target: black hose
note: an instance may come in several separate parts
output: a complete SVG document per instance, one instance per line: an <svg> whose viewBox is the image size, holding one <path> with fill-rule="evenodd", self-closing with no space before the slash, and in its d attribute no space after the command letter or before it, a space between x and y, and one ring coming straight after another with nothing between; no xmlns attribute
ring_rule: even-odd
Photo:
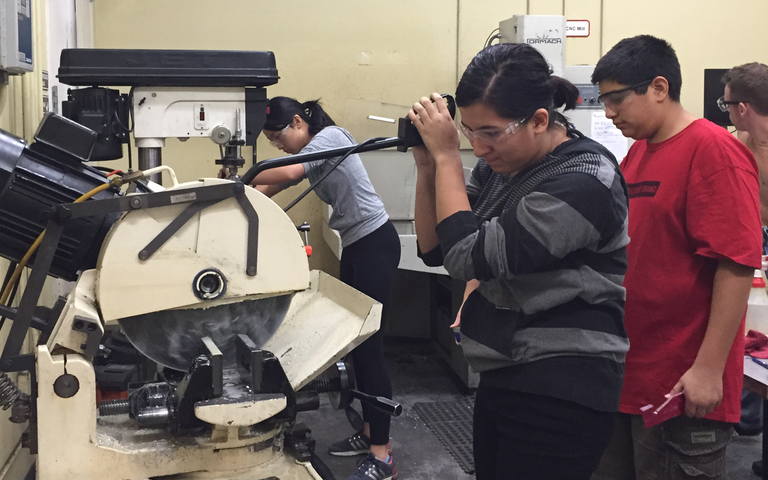
<svg viewBox="0 0 768 480"><path fill-rule="evenodd" d="M258 174L265 170L284 166L297 164L311 161L337 157L359 147L361 147L354 152L359 153L398 146L403 144L403 140L397 137L390 138L379 138L371 139L371 144L366 143L366 145L358 144L350 146L301 154L292 155L264 160L249 168L242 177L242 182L247 185L251 183Z"/></svg>

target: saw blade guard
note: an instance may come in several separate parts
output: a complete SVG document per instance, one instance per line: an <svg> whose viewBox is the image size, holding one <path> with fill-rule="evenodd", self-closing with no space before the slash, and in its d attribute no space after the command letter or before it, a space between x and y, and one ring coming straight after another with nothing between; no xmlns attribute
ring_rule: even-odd
<svg viewBox="0 0 768 480"><path fill-rule="evenodd" d="M193 188L234 182L218 179L205 179L200 181L182 184L172 190L178 193L179 204L155 208L142 208L126 213L111 229L102 247L97 266L99 272L96 290L103 319L107 322L123 318L175 309L192 308L208 309L214 306L263 297L283 295L306 289L309 284L309 266L302 239L288 216L270 199L254 189L245 187L244 196L258 215L258 234L249 235L249 220L236 198L229 198L204 208L192 216L147 259L139 255L175 220L189 207L188 200ZM199 275L218 276L224 289L208 298L200 299ZM250 243L255 243L258 256L254 275L249 275L246 267Z"/></svg>
<svg viewBox="0 0 768 480"><path fill-rule="evenodd" d="M303 241L293 222L273 201L254 189L246 188L244 195L258 216L258 234L255 240L247 216L236 199L229 198L202 209L193 215L149 257L139 254L189 207L184 204L134 210L123 215L110 230L99 256L95 293L102 319L108 323L118 321L130 340L145 355L163 366L185 371L201 350L203 337L211 338L224 355L225 367L235 364L234 339L237 334L246 334L259 347L272 352L278 357L292 386L297 390L379 329L382 305L323 272L310 272ZM233 183L226 180L205 179L176 187L181 199L195 187ZM250 242L256 242L258 254L254 276L246 268Z"/></svg>

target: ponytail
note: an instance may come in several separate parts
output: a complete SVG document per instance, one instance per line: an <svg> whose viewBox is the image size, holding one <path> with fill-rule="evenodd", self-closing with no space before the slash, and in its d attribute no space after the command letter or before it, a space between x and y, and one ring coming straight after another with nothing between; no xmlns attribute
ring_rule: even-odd
<svg viewBox="0 0 768 480"><path fill-rule="evenodd" d="M554 107L559 108L564 105L566 110L570 110L576 108L577 103L579 96L579 90L573 83L559 76L552 75L551 78L555 86L554 101Z"/></svg>
<svg viewBox="0 0 768 480"><path fill-rule="evenodd" d="M326 127L336 125L331 118L323 109L318 100L301 103L291 97L278 96L269 100L269 112L263 129L273 131L277 131L281 130L291 123L295 115L299 115L309 126L309 133L312 137Z"/></svg>
<svg viewBox="0 0 768 480"><path fill-rule="evenodd" d="M304 109L305 116L302 116L309 126L309 134L313 136L329 125L334 127L335 123L332 119L324 110L321 106L318 100L307 101L301 104Z"/></svg>

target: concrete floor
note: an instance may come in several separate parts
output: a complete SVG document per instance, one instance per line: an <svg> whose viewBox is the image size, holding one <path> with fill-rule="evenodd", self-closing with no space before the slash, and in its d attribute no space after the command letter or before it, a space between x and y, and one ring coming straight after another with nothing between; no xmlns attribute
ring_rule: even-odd
<svg viewBox="0 0 768 480"><path fill-rule="evenodd" d="M415 479L472 480L475 476L466 474L457 462L413 410L413 404L420 402L432 402L458 400L470 394L459 385L459 381L439 357L430 343L388 338L385 347L395 398L403 407L403 413L392 421L390 435L400 480ZM343 411L334 411L324 394L321 398L321 410L299 413L298 420L306 424L312 431L312 435L317 441L316 452L332 471L338 480L344 480L357 470L357 464L364 456L348 457L334 457L327 453L328 445L354 433Z"/></svg>
<svg viewBox="0 0 768 480"><path fill-rule="evenodd" d="M760 478L752 472L752 463L756 460L760 459L762 446L762 435L748 437L736 436L728 448L727 457L728 478L734 480L757 480Z"/></svg>
<svg viewBox="0 0 768 480"><path fill-rule="evenodd" d="M414 403L458 400L469 394L452 372L439 357L430 342L387 338L385 347L396 400L404 406L402 416L393 419L391 433L393 450L401 480L472 480L475 476L466 474L455 460L413 410ZM364 457L333 457L327 453L327 445L354 433L343 412L333 410L325 397L321 396L321 410L300 413L298 420L308 425L317 443L317 453L339 480L344 480L357 469L357 464ZM751 469L752 462L759 458L761 453L762 437L737 437L729 448L727 460L729 480L757 480Z"/></svg>

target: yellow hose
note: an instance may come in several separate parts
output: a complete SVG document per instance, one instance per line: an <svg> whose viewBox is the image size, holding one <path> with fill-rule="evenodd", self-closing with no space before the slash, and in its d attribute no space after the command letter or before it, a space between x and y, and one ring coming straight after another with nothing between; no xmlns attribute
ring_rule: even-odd
<svg viewBox="0 0 768 480"><path fill-rule="evenodd" d="M0 304L5 305L10 293L17 282L23 269L42 241L45 231L44 229L27 251L16 267L0 298ZM80 203L105 190L111 187L111 183L104 183L79 197L72 203Z"/></svg>

